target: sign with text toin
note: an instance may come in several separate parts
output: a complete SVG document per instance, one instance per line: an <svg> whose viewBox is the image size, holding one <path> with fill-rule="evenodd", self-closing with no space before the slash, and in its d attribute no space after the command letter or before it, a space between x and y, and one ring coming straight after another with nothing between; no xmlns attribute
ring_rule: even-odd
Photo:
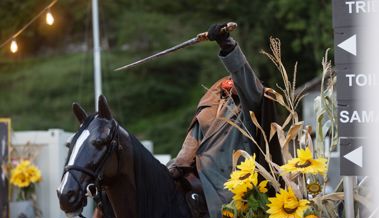
<svg viewBox="0 0 379 218"><path fill-rule="evenodd" d="M372 92L377 86L377 75L376 71L363 67L370 64L363 48L367 49L364 45L367 41L367 36L372 33L372 27L366 21L370 19L372 15L377 13L379 9L379 1L375 0L360 0L356 1L346 0L333 0L334 49L336 70L337 74L337 95L340 143L340 174L346 176L365 175L365 168L367 165L364 154L368 153L369 147L366 139L364 138L369 136L364 130L370 128L374 128L378 125L379 116L378 112L374 105L370 106L370 99L364 99L367 97L366 93Z"/></svg>

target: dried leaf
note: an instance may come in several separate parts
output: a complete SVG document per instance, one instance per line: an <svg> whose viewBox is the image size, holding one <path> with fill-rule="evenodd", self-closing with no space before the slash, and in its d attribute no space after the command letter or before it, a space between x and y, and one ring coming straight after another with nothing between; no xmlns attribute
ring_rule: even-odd
<svg viewBox="0 0 379 218"><path fill-rule="evenodd" d="M304 97L308 95L308 93L304 93L306 94L299 95L295 97L295 99L294 104L295 104L294 108L296 109L298 106L298 105Z"/></svg>
<svg viewBox="0 0 379 218"><path fill-rule="evenodd" d="M266 149L266 153L267 155L270 154L269 144L267 139L266 134L262 127L260 125L256 117L254 112L250 111L249 114L250 112L250 117L255 126L260 130L263 136L265 143Z"/></svg>
<svg viewBox="0 0 379 218"><path fill-rule="evenodd" d="M266 155L261 148L254 138L245 130L243 129L235 123L232 121L226 118L222 117L218 118L226 122L239 130L242 134L253 142L257 147L263 155Z"/></svg>
<svg viewBox="0 0 379 218"><path fill-rule="evenodd" d="M322 196L320 196L321 200L323 201L327 200L338 201L344 200L344 193L342 192L334 192L336 193L332 193Z"/></svg>
<svg viewBox="0 0 379 218"><path fill-rule="evenodd" d="M283 124L282 125L283 130L285 127L286 129L286 127L290 122L293 117L293 115L294 114L290 113Z"/></svg>
<svg viewBox="0 0 379 218"><path fill-rule="evenodd" d="M240 157L242 156L246 159L250 158L251 156L250 154L243 150L238 150L234 152L232 158L232 163L233 171L237 170L236 169L237 164Z"/></svg>
<svg viewBox="0 0 379 218"><path fill-rule="evenodd" d="M270 99L278 103L284 107L289 111L291 111L291 110L286 104L282 95L274 90L274 89L269 88L265 88L264 95L265 97Z"/></svg>
<svg viewBox="0 0 379 218"><path fill-rule="evenodd" d="M300 143L308 147L311 150L312 154L314 150L313 145L313 140L311 136L312 131L312 127L308 125L303 130L302 138L301 136L300 142L301 141Z"/></svg>
<svg viewBox="0 0 379 218"><path fill-rule="evenodd" d="M292 89L291 92L292 101L296 100L295 99L296 82L297 69L298 63L299 62L295 62L294 70L293 75Z"/></svg>
<svg viewBox="0 0 379 218"><path fill-rule="evenodd" d="M360 203L370 210L374 210L376 207L376 205L371 202L373 201L365 197L360 195L357 193L354 194L354 199L358 202Z"/></svg>
<svg viewBox="0 0 379 218"><path fill-rule="evenodd" d="M291 159L292 159L292 156L289 151L288 147L285 146L285 143L286 139L285 134L281 126L278 124L274 122L275 123L271 123L270 137L271 139L276 132L277 134L279 143L281 147L282 155L285 162L286 162Z"/></svg>
<svg viewBox="0 0 379 218"><path fill-rule="evenodd" d="M297 184L292 181L289 176L291 175L286 173L277 165L278 164L272 163L272 166L278 171L281 176L281 177L284 181L287 187L291 187L291 188L296 196L296 197L300 199L302 198L302 194L299 189Z"/></svg>
<svg viewBox="0 0 379 218"><path fill-rule="evenodd" d="M328 215L328 217L338 217L338 214L336 213L335 206L335 202L338 202L343 200L344 198L344 193L342 192L335 192L337 193L333 193L325 195L319 195L311 200L316 204L318 208L322 209L324 213Z"/></svg>
<svg viewBox="0 0 379 218"><path fill-rule="evenodd" d="M316 135L315 146L316 150L319 155L324 156L324 136L322 127L323 125L325 110L322 104L320 95L319 97L318 95L314 100L314 109L316 116Z"/></svg>
<svg viewBox="0 0 379 218"><path fill-rule="evenodd" d="M284 144L284 146L288 146L289 142L295 138L298 134L299 130L302 128L303 124L303 122L299 122L297 123L296 123L292 125L291 126L286 137Z"/></svg>

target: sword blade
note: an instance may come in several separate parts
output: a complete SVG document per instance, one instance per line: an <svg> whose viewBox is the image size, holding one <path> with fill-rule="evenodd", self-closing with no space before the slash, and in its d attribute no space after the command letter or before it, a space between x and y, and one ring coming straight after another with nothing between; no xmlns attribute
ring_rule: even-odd
<svg viewBox="0 0 379 218"><path fill-rule="evenodd" d="M175 46L162 51L150 56L137 61L127 65L118 68L114 70L117 71L118 71L130 68L135 66L146 62L152 60L156 58L170 53L185 47L187 47L197 43L200 42L199 38L197 37L195 37L193 38Z"/></svg>
<svg viewBox="0 0 379 218"><path fill-rule="evenodd" d="M156 58L170 53L180 49L183 48L193 45L200 42L208 40L208 33L206 32L202 32L204 33L200 33L195 37L184 42L180 44L160 52L132 63L115 69L115 71L118 71L130 68L135 66L146 62ZM233 22L226 23L228 24L219 31L224 32L229 32L233 31L237 28L237 24Z"/></svg>

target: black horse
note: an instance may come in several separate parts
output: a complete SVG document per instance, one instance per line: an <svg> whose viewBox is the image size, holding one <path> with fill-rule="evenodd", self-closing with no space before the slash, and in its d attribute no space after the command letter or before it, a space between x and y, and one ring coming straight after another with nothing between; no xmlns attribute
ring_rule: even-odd
<svg viewBox="0 0 379 218"><path fill-rule="evenodd" d="M105 97L100 95L98 102L99 106L99 112L88 116L84 110L77 104L73 103L73 111L80 123L80 128L71 141L68 157L60 186L57 191L61 209L70 217L79 216L87 201L86 196L102 190L106 192L116 217L121 218L184 218L191 217L189 209L185 202L183 193L178 190L166 167L159 162L133 135L119 125L112 115Z"/></svg>

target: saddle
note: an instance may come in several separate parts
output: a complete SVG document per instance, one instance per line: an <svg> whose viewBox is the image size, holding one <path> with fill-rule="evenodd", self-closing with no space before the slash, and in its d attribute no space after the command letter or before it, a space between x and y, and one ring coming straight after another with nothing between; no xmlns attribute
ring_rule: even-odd
<svg viewBox="0 0 379 218"><path fill-rule="evenodd" d="M192 167L179 167L183 172L183 176L177 180L177 185L179 185L184 194L186 202L191 212L193 218L209 218L208 208L206 203L205 198L200 179L198 177L196 170Z"/></svg>

